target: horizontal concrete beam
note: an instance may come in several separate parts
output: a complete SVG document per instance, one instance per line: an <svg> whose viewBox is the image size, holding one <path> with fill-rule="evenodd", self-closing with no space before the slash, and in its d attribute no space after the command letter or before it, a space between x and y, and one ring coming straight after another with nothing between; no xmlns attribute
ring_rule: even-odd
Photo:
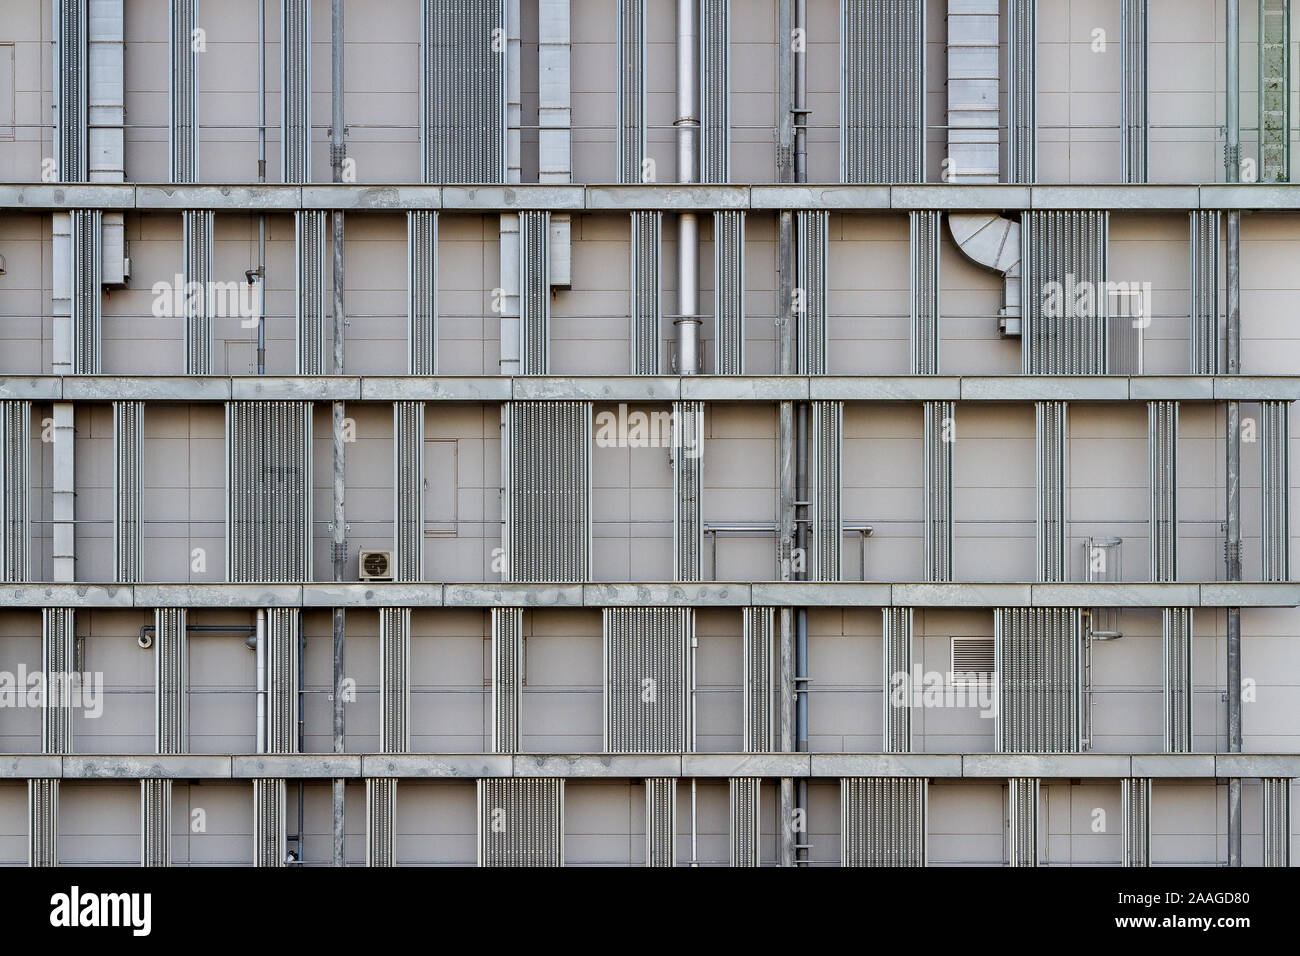
<svg viewBox="0 0 1300 956"><path fill-rule="evenodd" d="M1300 754L868 754L837 753L501 754L313 754L109 755L0 754L0 779L58 778L83 780L188 779L250 779L261 778L311 779L381 777L408 779L472 779L494 777L542 777L582 779L781 777L838 778L856 776L895 776L943 779L1001 780L1010 777L1120 779L1132 776L1168 779L1225 779L1271 777L1300 778Z"/></svg>

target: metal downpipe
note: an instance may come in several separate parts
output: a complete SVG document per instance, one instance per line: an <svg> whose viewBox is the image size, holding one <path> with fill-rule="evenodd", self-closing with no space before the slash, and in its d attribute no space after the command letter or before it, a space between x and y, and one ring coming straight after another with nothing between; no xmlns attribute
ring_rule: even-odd
<svg viewBox="0 0 1300 956"><path fill-rule="evenodd" d="M794 440L796 454L795 497L792 506L796 544L803 558L803 570L796 576L806 581L810 549L809 466L809 405L801 402L797 407ZM795 698L795 749L799 752L808 752L808 709L807 688L808 662L807 607L798 607L795 611L795 633L793 690ZM806 122L807 61L806 43L793 51L794 80L793 91L793 112L795 143L795 182L807 182ZM801 811L802 832L795 834L795 865L808 865L809 806L807 778L797 780L796 810ZM793 29L807 31L807 0L795 0Z"/></svg>
<svg viewBox="0 0 1300 956"><path fill-rule="evenodd" d="M266 180L266 55L265 20L265 0L258 0L258 67L259 113L258 136L258 182L264 184ZM265 351L266 347L265 328L266 232L265 212L258 212L258 265L256 274L259 285L257 300L258 304L256 365L258 375L265 375Z"/></svg>
<svg viewBox="0 0 1300 956"><path fill-rule="evenodd" d="M675 122L677 153L677 179L682 183L698 182L699 146L698 82L699 48L699 15L698 0L677 0L677 33L676 56L677 84L677 118ZM699 299L699 225L697 213L684 211L678 217L678 315L674 322L677 343L676 370L679 375L695 375L701 372Z"/></svg>
<svg viewBox="0 0 1300 956"><path fill-rule="evenodd" d="M256 616L256 635L255 642L257 682L256 718L257 753L267 753L266 722L267 661L266 650L266 613L264 609L258 609Z"/></svg>

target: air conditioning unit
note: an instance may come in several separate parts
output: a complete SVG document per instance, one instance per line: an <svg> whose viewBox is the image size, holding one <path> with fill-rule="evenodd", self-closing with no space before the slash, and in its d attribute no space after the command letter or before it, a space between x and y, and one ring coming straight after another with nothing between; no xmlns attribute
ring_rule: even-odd
<svg viewBox="0 0 1300 956"><path fill-rule="evenodd" d="M359 556L359 579L365 581L393 581L393 563L391 551L373 551L361 550Z"/></svg>

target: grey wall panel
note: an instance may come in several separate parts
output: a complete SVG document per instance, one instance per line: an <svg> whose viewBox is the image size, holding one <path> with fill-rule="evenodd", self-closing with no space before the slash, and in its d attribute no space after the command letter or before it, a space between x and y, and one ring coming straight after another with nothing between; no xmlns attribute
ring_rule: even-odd
<svg viewBox="0 0 1300 956"><path fill-rule="evenodd" d="M1125 778L1120 781L1123 836L1123 866L1149 866L1151 862L1150 852L1151 808L1151 778Z"/></svg>
<svg viewBox="0 0 1300 956"><path fill-rule="evenodd" d="M486 866L554 867L564 864L564 780L544 778L492 778L478 780L478 865Z"/></svg>
<svg viewBox="0 0 1300 956"><path fill-rule="evenodd" d="M1193 608L1166 608L1162 610L1164 702L1164 745L1167 753L1187 753L1193 750L1193 723L1194 701L1193 670Z"/></svg>
<svg viewBox="0 0 1300 956"><path fill-rule="evenodd" d="M743 611L743 749L747 752L769 752L776 749L774 727L777 668L774 643L775 627L775 607L746 607Z"/></svg>
<svg viewBox="0 0 1300 956"><path fill-rule="evenodd" d="M32 547L31 534L31 401L0 401L0 581L7 583L30 581Z"/></svg>
<svg viewBox="0 0 1300 956"><path fill-rule="evenodd" d="M660 373L662 295L661 288L661 274L662 212L635 211L630 214L631 234L630 242L632 373L638 375L656 375Z"/></svg>
<svg viewBox="0 0 1300 956"><path fill-rule="evenodd" d="M425 491L425 404L421 402L395 402L394 407L394 577L396 581L414 582L424 580L423 558L424 544Z"/></svg>
<svg viewBox="0 0 1300 956"><path fill-rule="evenodd" d="M995 678L999 683L995 744L997 751L1011 753L1075 753L1081 750L1083 696L1082 691L1082 611L1077 608L996 608L994 616L995 646Z"/></svg>
<svg viewBox="0 0 1300 956"><path fill-rule="evenodd" d="M491 608L491 749L498 753L512 753L521 750L520 726L522 705L524 647L523 624L523 608Z"/></svg>
<svg viewBox="0 0 1300 956"><path fill-rule="evenodd" d="M1037 575L1040 582L1060 582L1066 580L1068 565L1066 553L1067 531L1067 473L1068 404L1064 402L1035 402L1036 428L1036 515Z"/></svg>
<svg viewBox="0 0 1300 956"><path fill-rule="evenodd" d="M647 867L674 867L677 862L676 844L677 840L677 778L646 778L645 783L645 834L646 840L645 859Z"/></svg>
<svg viewBox="0 0 1300 956"><path fill-rule="evenodd" d="M745 213L738 211L715 211L713 215L714 243L714 303L715 337L714 355L715 375L744 375L745 359Z"/></svg>
<svg viewBox="0 0 1300 956"><path fill-rule="evenodd" d="M927 780L923 778L875 777L853 777L841 779L841 855L841 866L858 867L917 867L927 865Z"/></svg>
<svg viewBox="0 0 1300 956"><path fill-rule="evenodd" d="M137 401L119 401L113 403L114 429L113 433L114 455L113 487L114 493L113 527L114 541L114 581L121 583L137 582L140 578L142 555L142 528L144 520L141 501L144 431L144 403Z"/></svg>
<svg viewBox="0 0 1300 956"><path fill-rule="evenodd" d="M675 753L693 750L693 672L696 617L692 608L624 607L604 609L603 648L604 672L604 751L611 753Z"/></svg>
<svg viewBox="0 0 1300 956"><path fill-rule="evenodd" d="M437 375L438 347L438 214L434 210L412 210L407 212L408 373L414 375Z"/></svg>
<svg viewBox="0 0 1300 956"><path fill-rule="evenodd" d="M840 180L847 183L923 183L925 174L925 60L926 40L924 0L899 0L886 4L865 0L840 0ZM808 122L807 116L796 121Z"/></svg>

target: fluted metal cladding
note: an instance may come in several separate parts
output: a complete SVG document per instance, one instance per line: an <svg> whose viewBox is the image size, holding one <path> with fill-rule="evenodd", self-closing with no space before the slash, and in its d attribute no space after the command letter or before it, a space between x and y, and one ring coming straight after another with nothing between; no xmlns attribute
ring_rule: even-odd
<svg viewBox="0 0 1300 956"><path fill-rule="evenodd" d="M366 778L366 865L372 867L389 867L397 865L397 791L398 780L394 778Z"/></svg>
<svg viewBox="0 0 1300 956"><path fill-rule="evenodd" d="M519 214L520 258L520 373L526 375L544 375L549 373L550 315L549 257L549 231L550 213L546 211L524 211Z"/></svg>
<svg viewBox="0 0 1300 956"><path fill-rule="evenodd" d="M287 846L286 825L286 781L281 778L257 778L252 781L253 787L253 865L257 867L282 867L286 865Z"/></svg>
<svg viewBox="0 0 1300 956"><path fill-rule="evenodd" d="M145 867L167 867L171 865L172 791L172 781L168 779L141 779L141 865Z"/></svg>
<svg viewBox="0 0 1300 956"><path fill-rule="evenodd" d="M491 611L491 721L491 748L494 753L514 753L521 750L520 731L522 712L523 663L524 653L523 624L523 609L519 607L494 607Z"/></svg>
<svg viewBox="0 0 1300 956"><path fill-rule="evenodd" d="M714 237L714 261L715 375L739 375L744 373L745 267L745 213L741 211L715 211L713 215Z"/></svg>
<svg viewBox="0 0 1300 956"><path fill-rule="evenodd" d="M930 401L923 404L924 440L924 570L926 580L932 582L951 582L953 571L953 440L955 424L955 403L948 401Z"/></svg>
<svg viewBox="0 0 1300 956"><path fill-rule="evenodd" d="M57 839L58 821L58 798L59 780L48 778L28 779L28 833L29 867L52 867L58 865Z"/></svg>
<svg viewBox="0 0 1300 956"><path fill-rule="evenodd" d="M186 626L188 613L185 608L157 608L155 613L154 658L155 690L155 747L159 754L182 754L188 749L188 715L187 698L188 678Z"/></svg>
<svg viewBox="0 0 1300 956"><path fill-rule="evenodd" d="M54 0L56 67L53 78L55 102L57 175L60 182L87 182L89 173L88 118L89 114L88 7L86 0Z"/></svg>
<svg viewBox="0 0 1300 956"><path fill-rule="evenodd" d="M911 607L887 607L882 609L883 623L883 751L887 753L906 753L912 751L911 695L906 695L901 705L896 704L891 693L897 675L904 675L910 682L913 658L914 612Z"/></svg>
<svg viewBox="0 0 1300 956"><path fill-rule="evenodd" d="M1081 751L1083 695L1082 690L1082 611L1078 608L995 608L995 669L999 686L995 741L997 753L1075 753Z"/></svg>
<svg viewBox="0 0 1300 956"><path fill-rule="evenodd" d="M927 838L928 782L925 778L897 777L847 777L841 779L841 865L848 867L922 867L927 863Z"/></svg>
<svg viewBox="0 0 1300 956"><path fill-rule="evenodd" d="M298 375L324 375L329 373L326 360L328 336L326 325L326 247L327 213L322 210L300 210L295 213L296 369Z"/></svg>
<svg viewBox="0 0 1300 956"><path fill-rule="evenodd" d="M817 581L840 581L842 576L843 528L842 488L843 481L843 401L813 401L811 405L810 465L812 552L810 556L810 579Z"/></svg>
<svg viewBox="0 0 1300 956"><path fill-rule="evenodd" d="M61 695L60 688L67 688L66 677L76 671L75 656L75 610L71 608L43 608L42 613L42 671L46 676L48 695L46 705L41 710L42 736L42 754L66 754L72 752L72 702Z"/></svg>
<svg viewBox="0 0 1300 956"><path fill-rule="evenodd" d="M478 865L484 867L556 867L564 864L564 780L559 778L484 778L478 780Z"/></svg>
<svg viewBox="0 0 1300 956"><path fill-rule="evenodd" d="M1038 822L1041 785L1039 778L1008 778L1009 821L1009 865L1013 867L1038 867Z"/></svg>
<svg viewBox="0 0 1300 956"><path fill-rule="evenodd" d="M170 113L169 136L169 180L175 183L192 183L198 180L199 120L199 52L194 48L193 32L197 26L198 0L170 0L170 26L169 35L170 69L169 104Z"/></svg>
<svg viewBox="0 0 1300 956"><path fill-rule="evenodd" d="M1147 183L1149 176L1148 160L1149 138L1148 116L1149 112L1148 33L1149 19L1148 0L1121 0L1122 42L1123 61L1122 72L1122 128L1124 155L1124 181L1128 183Z"/></svg>
<svg viewBox="0 0 1300 956"><path fill-rule="evenodd" d="M1163 687L1165 751L1171 753L1189 753L1193 751L1193 723L1194 701L1193 674L1193 609L1189 607L1162 609Z"/></svg>
<svg viewBox="0 0 1300 956"><path fill-rule="evenodd" d="M139 401L114 401L113 406L114 428L114 509L115 581L119 583L133 583L139 581L142 556L142 527L143 521L141 497L144 403Z"/></svg>
<svg viewBox="0 0 1300 956"><path fill-rule="evenodd" d="M1221 213L1217 211L1193 211L1189 214L1190 228L1190 370L1192 374L1212 375L1220 372L1220 303L1219 294L1221 267Z"/></svg>
<svg viewBox="0 0 1300 956"><path fill-rule="evenodd" d="M693 750L691 690L693 647L695 636L694 608L640 607L605 608L603 614L603 662L605 679L603 701L604 751L608 753L679 753Z"/></svg>
<svg viewBox="0 0 1300 956"><path fill-rule="evenodd" d="M925 210L910 212L910 373L916 375L933 375L939 372L940 337L940 242L942 215L939 211Z"/></svg>
<svg viewBox="0 0 1300 956"><path fill-rule="evenodd" d="M658 375L660 369L662 300L661 295L661 271L662 213L657 211L634 211L630 214L631 228L631 311L632 373L636 375Z"/></svg>
<svg viewBox="0 0 1300 956"><path fill-rule="evenodd" d="M761 865L761 799L762 779L755 776L729 779L729 863L731 867L757 867Z"/></svg>
<svg viewBox="0 0 1300 956"><path fill-rule="evenodd" d="M1122 832L1122 864L1127 867L1146 867L1151 865L1150 844L1151 778L1121 778L1121 790Z"/></svg>
<svg viewBox="0 0 1300 956"><path fill-rule="evenodd" d="M618 30L617 48L618 62L617 90L618 98L618 125L617 158L618 181L625 184L642 182L645 151L645 67L646 51L645 28L645 0L617 0Z"/></svg>
<svg viewBox="0 0 1300 956"><path fill-rule="evenodd" d="M523 583L574 583L591 579L591 403L568 401L527 401L506 403L506 469L505 530L507 573L511 581Z"/></svg>
<svg viewBox="0 0 1300 956"><path fill-rule="evenodd" d="M1037 178L1037 12L1038 0L1007 0L1008 98L1008 183L1034 183Z"/></svg>
<svg viewBox="0 0 1300 956"><path fill-rule="evenodd" d="M311 19L311 0L281 0L281 175L283 183L306 183L311 177L311 48L312 42Z"/></svg>
<svg viewBox="0 0 1300 956"><path fill-rule="evenodd" d="M408 372L413 375L437 375L438 311L437 307L438 237L438 213L433 210L412 210L407 212Z"/></svg>
<svg viewBox="0 0 1300 956"><path fill-rule="evenodd" d="M1107 372L1107 332L1109 305L1106 289L1109 212L1103 211L1039 211L1022 213L1022 239L1024 278L1024 325L1022 337L1022 372L1035 375L1101 375Z"/></svg>
<svg viewBox="0 0 1300 956"><path fill-rule="evenodd" d="M699 0L700 28L699 92L700 116L699 182L709 184L728 183L730 170L730 20L731 0Z"/></svg>
<svg viewBox="0 0 1300 956"><path fill-rule="evenodd" d="M770 752L776 749L774 738L774 703L776 691L777 665L775 658L775 607L745 607L743 611L743 670L744 674L743 711L743 751L748 752Z"/></svg>
<svg viewBox="0 0 1300 956"><path fill-rule="evenodd" d="M1289 581L1290 511L1289 507L1290 487L1290 401L1266 401L1260 403L1260 425L1262 490L1261 494L1263 513L1262 518L1261 547L1263 559L1262 581Z"/></svg>
<svg viewBox="0 0 1300 956"><path fill-rule="evenodd" d="M395 521L394 580L402 582L417 582L423 579L425 410L424 402L394 402L394 511Z"/></svg>
<svg viewBox="0 0 1300 956"><path fill-rule="evenodd" d="M187 375L210 375L213 371L213 323L212 306L207 291L212 288L212 270L214 214L213 210L187 210L182 213L183 244L182 253L182 277L186 287L183 291L185 370Z"/></svg>
<svg viewBox="0 0 1300 956"><path fill-rule="evenodd" d="M1290 0L1259 0L1259 171L1259 181L1267 183L1288 182L1290 169L1290 102L1291 98L1290 57Z"/></svg>
<svg viewBox="0 0 1300 956"><path fill-rule="evenodd" d="M798 375L826 375L828 363L828 241L829 213L825 211L801 210L796 213L796 288L795 317L798 329Z"/></svg>
<svg viewBox="0 0 1300 956"><path fill-rule="evenodd" d="M1262 808L1263 852L1262 865L1268 867L1291 867L1291 796L1292 780L1288 778L1262 778L1261 782L1262 788Z"/></svg>
<svg viewBox="0 0 1300 956"><path fill-rule="evenodd" d="M1059 401L1035 403L1036 423L1036 520L1037 574L1039 582L1062 582L1066 580L1068 565L1066 553L1067 537L1066 527L1068 403Z"/></svg>
<svg viewBox="0 0 1300 956"><path fill-rule="evenodd" d="M1177 581L1178 571L1178 457L1179 403L1175 401L1154 401L1148 403L1148 439L1150 486L1150 554L1151 580L1155 582Z"/></svg>
<svg viewBox="0 0 1300 956"><path fill-rule="evenodd" d="M646 867L672 867L677 865L676 842L676 827L677 821L676 802L677 778L646 778L645 785L646 818L645 822L646 844Z"/></svg>
<svg viewBox="0 0 1300 956"><path fill-rule="evenodd" d="M703 527L702 512L702 475L704 440L704 403L697 401L678 401L673 403L674 442L673 455L674 495L674 581L693 582L702 580Z"/></svg>
<svg viewBox="0 0 1300 956"><path fill-rule="evenodd" d="M4 400L0 402L0 581L7 584L31 580L31 401Z"/></svg>
<svg viewBox="0 0 1300 956"><path fill-rule="evenodd" d="M71 303L71 374L97 374L101 373L102 309L102 210L75 209L69 211L71 227L72 298Z"/></svg>
<svg viewBox="0 0 1300 956"><path fill-rule="evenodd" d="M918 183L924 181L925 115L925 0L840 0L840 127L840 178L845 183ZM795 120L806 123L807 116Z"/></svg>
<svg viewBox="0 0 1300 956"><path fill-rule="evenodd" d="M421 32L421 135L424 183L504 183L506 179L506 104L507 97L506 0L423 0Z"/></svg>
<svg viewBox="0 0 1300 956"><path fill-rule="evenodd" d="M227 524L226 535L228 578L231 583L277 583L300 582L310 580L312 407L308 402L240 401L226 403Z"/></svg>
<svg viewBox="0 0 1300 956"><path fill-rule="evenodd" d="M299 685L301 608L267 608L266 615L266 658L267 678L266 729L267 737L266 752L276 754L299 753Z"/></svg>
<svg viewBox="0 0 1300 956"><path fill-rule="evenodd" d="M380 609L380 715L379 738L380 750L384 753L407 753L410 749L411 608L386 607Z"/></svg>

